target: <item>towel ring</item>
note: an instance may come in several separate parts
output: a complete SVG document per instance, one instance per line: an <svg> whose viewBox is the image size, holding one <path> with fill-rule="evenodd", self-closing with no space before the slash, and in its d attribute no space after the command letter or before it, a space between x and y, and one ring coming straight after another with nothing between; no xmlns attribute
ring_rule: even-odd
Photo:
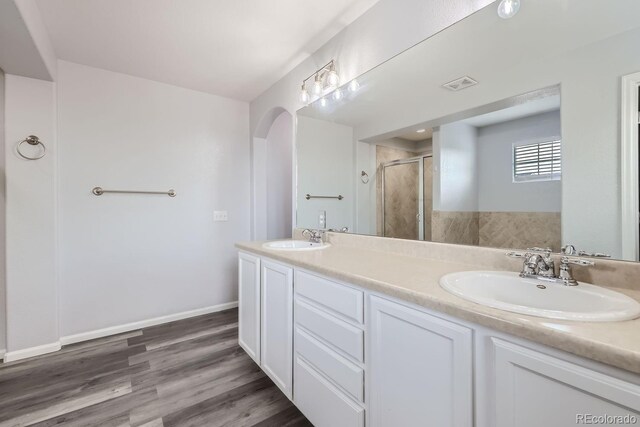
<svg viewBox="0 0 640 427"><path fill-rule="evenodd" d="M44 144L40 141L38 137L34 135L30 135L25 139L20 142L17 147L17 153L23 158L27 160L36 160L40 159L44 157L46 153L46 148ZM27 143L32 146L36 146L40 145L42 148L42 153L38 156L34 157L30 157L24 154L20 151L20 147L25 143Z"/></svg>

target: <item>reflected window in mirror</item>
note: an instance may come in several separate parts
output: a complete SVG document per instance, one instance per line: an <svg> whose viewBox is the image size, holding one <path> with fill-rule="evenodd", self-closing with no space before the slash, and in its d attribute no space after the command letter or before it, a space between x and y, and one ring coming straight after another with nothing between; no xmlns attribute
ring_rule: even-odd
<svg viewBox="0 0 640 427"><path fill-rule="evenodd" d="M544 142L521 144L513 144L513 182L541 181L561 180L561 140L553 140Z"/></svg>

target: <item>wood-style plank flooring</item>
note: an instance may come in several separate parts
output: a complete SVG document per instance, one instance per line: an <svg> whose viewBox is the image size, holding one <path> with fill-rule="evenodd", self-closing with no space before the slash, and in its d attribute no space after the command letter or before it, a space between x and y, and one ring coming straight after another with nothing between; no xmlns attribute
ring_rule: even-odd
<svg viewBox="0 0 640 427"><path fill-rule="evenodd" d="M64 347L61 351L30 359L0 365L0 426L143 426L147 427L230 426L311 426L306 419L238 345L237 310L233 309Z"/></svg>

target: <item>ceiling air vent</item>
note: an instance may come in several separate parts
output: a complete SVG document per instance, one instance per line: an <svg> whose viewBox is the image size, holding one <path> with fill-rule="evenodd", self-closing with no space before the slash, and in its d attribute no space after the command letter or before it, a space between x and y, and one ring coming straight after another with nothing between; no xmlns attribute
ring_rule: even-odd
<svg viewBox="0 0 640 427"><path fill-rule="evenodd" d="M468 76L464 76L462 77L444 84L441 86L452 91L458 91L469 87L478 84L478 82L472 78Z"/></svg>

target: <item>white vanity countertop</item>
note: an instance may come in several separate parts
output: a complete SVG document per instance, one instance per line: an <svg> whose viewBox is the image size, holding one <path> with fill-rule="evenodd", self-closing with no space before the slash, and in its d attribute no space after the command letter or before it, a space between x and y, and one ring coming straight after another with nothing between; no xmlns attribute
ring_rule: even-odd
<svg viewBox="0 0 640 427"><path fill-rule="evenodd" d="M466 301L449 293L440 287L439 280L443 275L454 272L480 270L496 270L491 267L442 261L397 254L335 244L325 249L312 251L289 252L266 249L262 246L264 242L236 243L237 248L305 269L342 281L481 325L636 373L640 373L640 319L621 322L582 322L553 320L503 311ZM640 290L615 289L636 299L640 302Z"/></svg>

